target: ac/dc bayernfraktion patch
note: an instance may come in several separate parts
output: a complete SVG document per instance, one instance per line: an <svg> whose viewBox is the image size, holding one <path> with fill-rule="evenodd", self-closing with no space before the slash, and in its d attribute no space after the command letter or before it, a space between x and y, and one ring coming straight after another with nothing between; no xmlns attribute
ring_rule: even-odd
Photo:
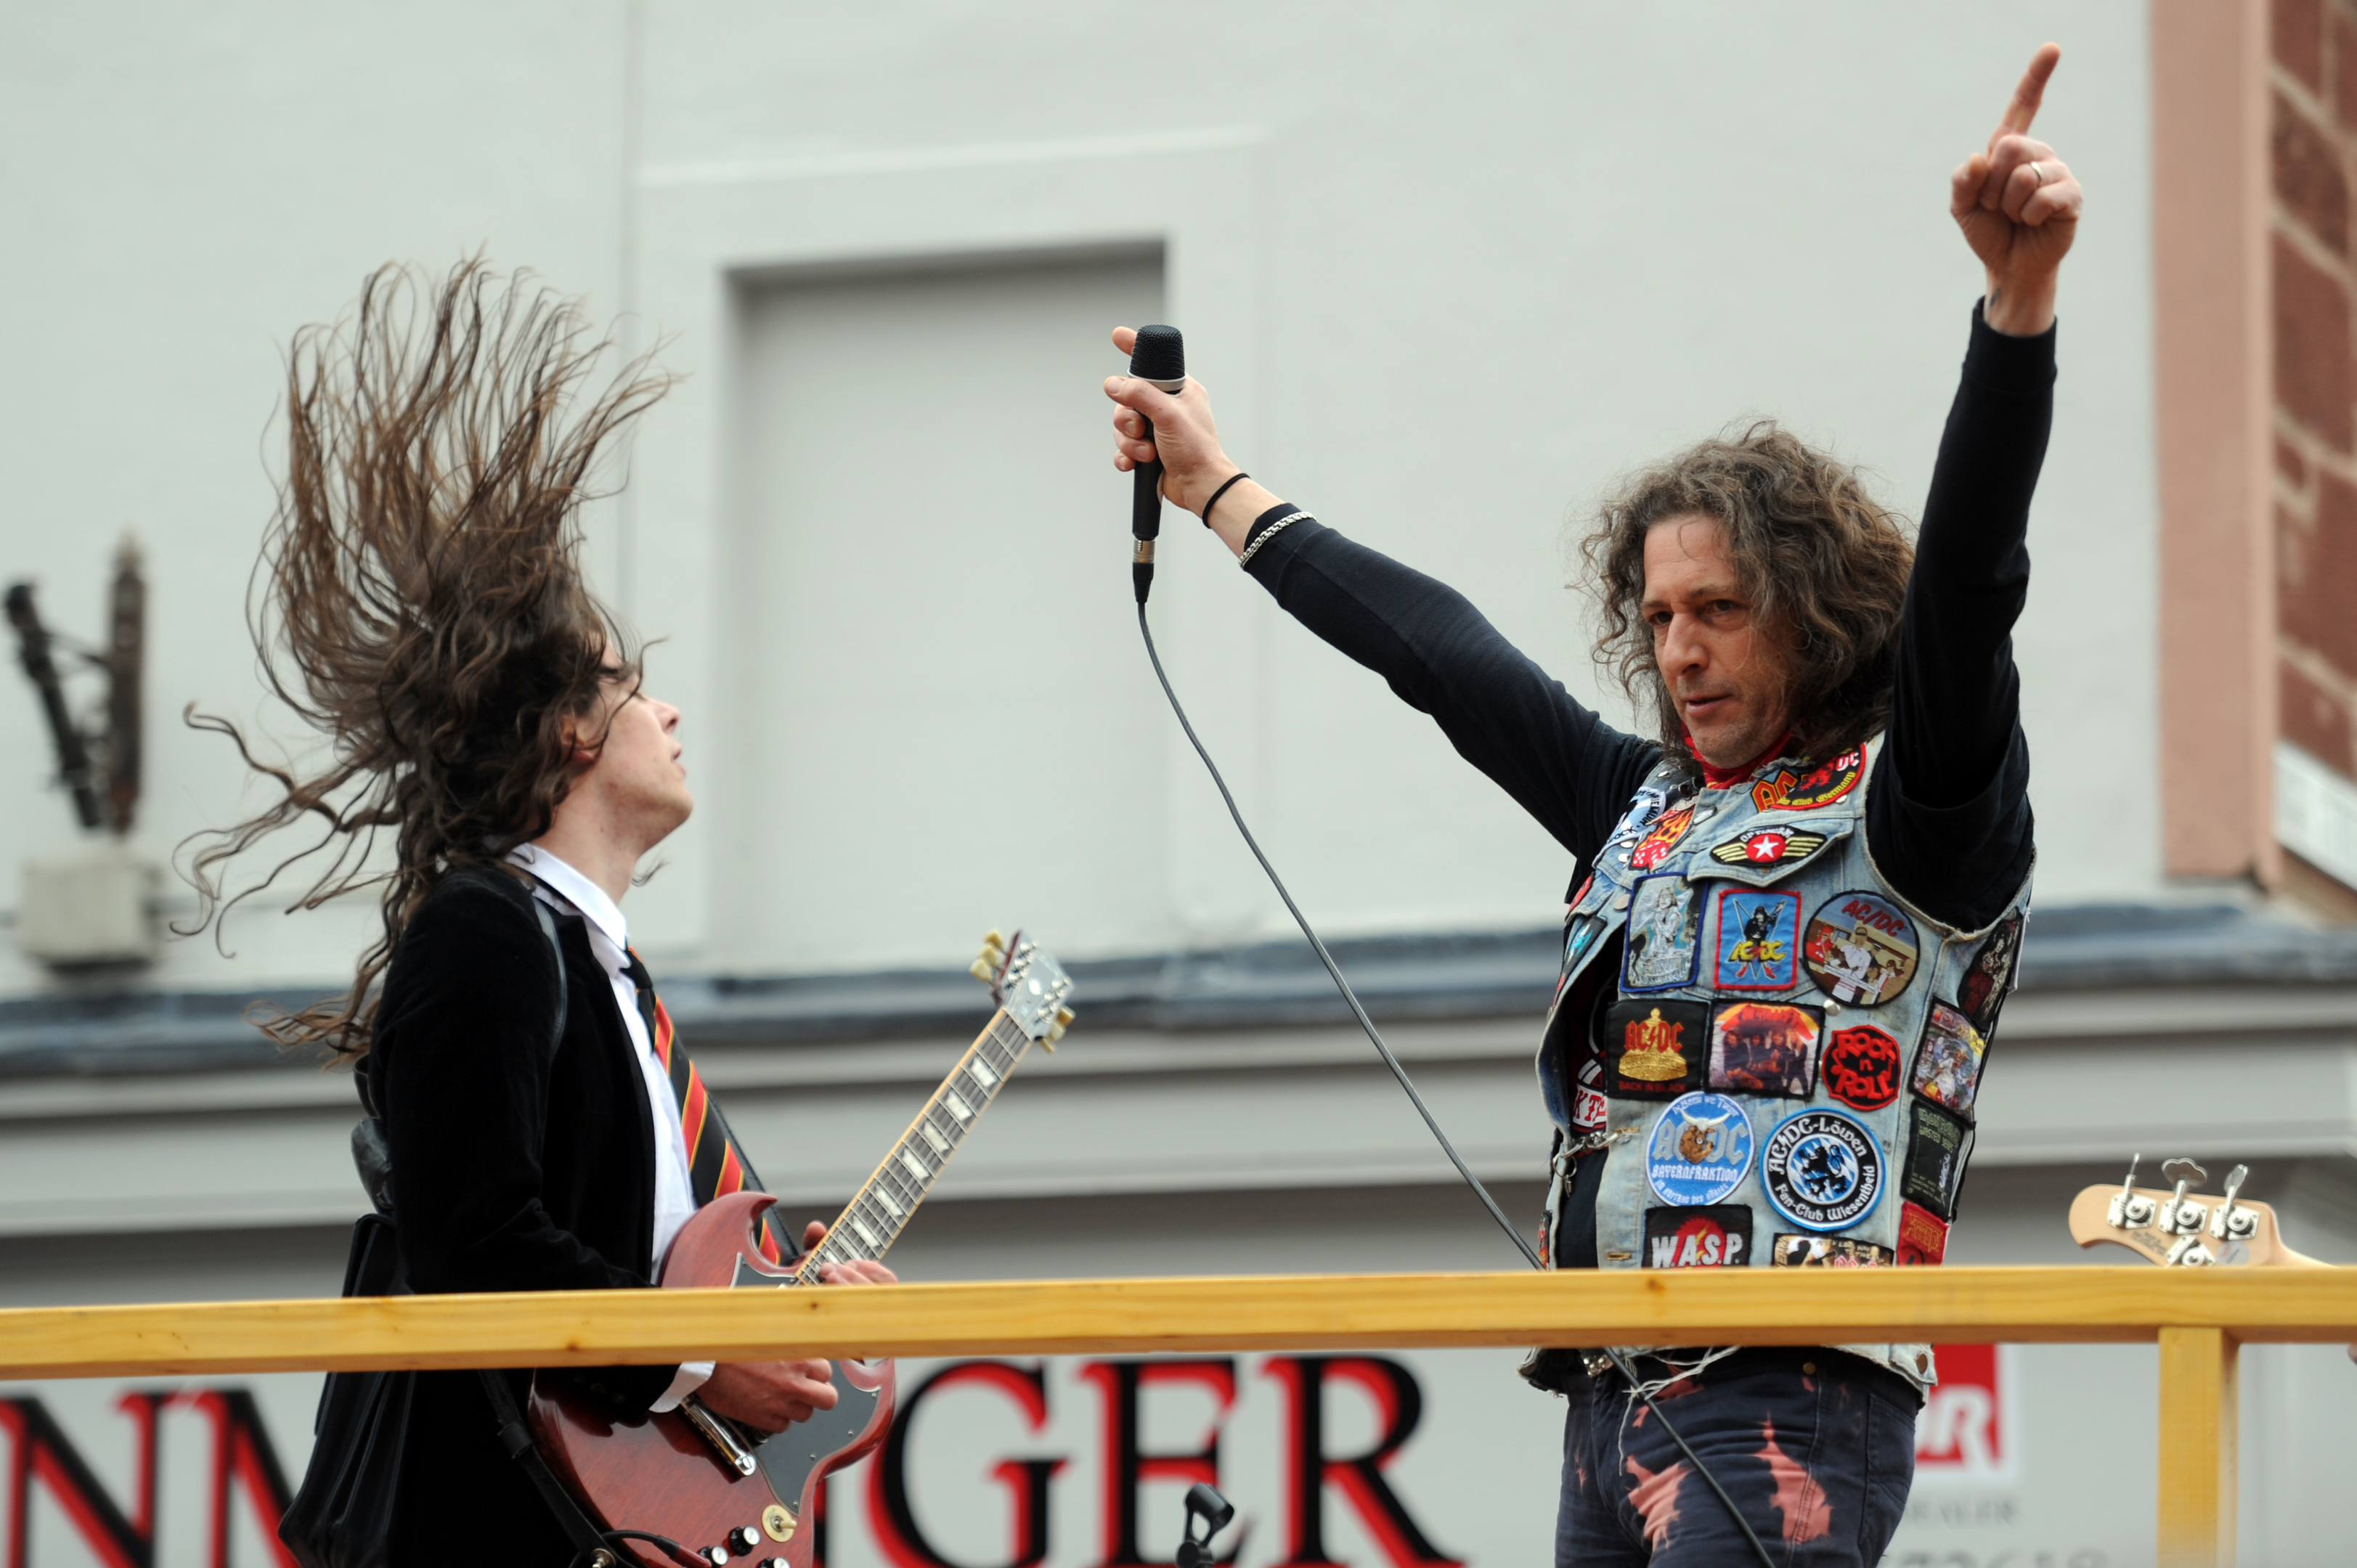
<svg viewBox="0 0 2357 1568"><path fill-rule="evenodd" d="M1759 810L1811 810L1840 800L1853 791L1863 778L1865 768L1863 748L1853 747L1805 773L1798 774L1780 767L1773 775L1753 783L1752 800Z"/></svg>
<svg viewBox="0 0 2357 1568"><path fill-rule="evenodd" d="M1719 1004L1710 1018L1707 1085L1715 1090L1807 1099L1813 1091L1824 1025L1819 1009L1766 1002L1737 1001Z"/></svg>
<svg viewBox="0 0 2357 1568"><path fill-rule="evenodd" d="M1910 1088L1916 1093L1968 1119L1972 1115L1986 1056L1986 1042L1966 1016L1936 1000L1930 1007L1910 1077Z"/></svg>
<svg viewBox="0 0 2357 1568"><path fill-rule="evenodd" d="M1973 1130L1967 1122L1936 1104L1917 1101L1910 1104L1910 1133L1900 1186L1901 1197L1943 1220L1952 1220L1973 1141Z"/></svg>
<svg viewBox="0 0 2357 1568"><path fill-rule="evenodd" d="M1753 1234L1751 1208L1743 1203L1648 1208L1644 1217L1645 1231L1640 1266L1657 1268L1748 1266Z"/></svg>
<svg viewBox="0 0 2357 1568"><path fill-rule="evenodd" d="M1798 1112L1778 1125L1763 1144L1760 1164L1761 1184L1771 1204L1788 1221L1808 1231L1837 1231L1857 1225L1872 1214L1887 1184L1882 1148L1868 1129L1847 1112L1824 1107Z"/></svg>
<svg viewBox="0 0 2357 1568"><path fill-rule="evenodd" d="M1709 1050L1706 1005L1701 1003L1637 998L1615 1001L1606 1012L1597 1047L1605 1067L1604 1093L1620 1098L1672 1100L1699 1086Z"/></svg>
<svg viewBox="0 0 2357 1568"><path fill-rule="evenodd" d="M1985 1037L1992 1032L2010 987L2018 959L2024 920L2018 910L2001 922L1984 941L1958 984L1958 1004Z"/></svg>
<svg viewBox="0 0 2357 1568"><path fill-rule="evenodd" d="M1897 1039L1883 1030L1867 1024L1828 1029L1820 1059L1820 1078L1826 1093L1860 1111L1877 1111L1890 1105L1899 1096L1901 1072L1901 1050Z"/></svg>
<svg viewBox="0 0 2357 1568"><path fill-rule="evenodd" d="M1800 983L1799 948L1801 897L1797 892L1727 887L1717 894L1714 988L1727 991L1780 992L1794 990Z"/></svg>
<svg viewBox="0 0 2357 1568"><path fill-rule="evenodd" d="M1703 893L1674 873L1648 876L1640 881L1632 895L1626 929L1623 989L1629 992L1652 992L1693 985L1697 969Z"/></svg>
<svg viewBox="0 0 2357 1568"><path fill-rule="evenodd" d="M1780 1233L1771 1238L1770 1265L1780 1267L1819 1267L1849 1268L1889 1266L1894 1262L1893 1249L1849 1238L1810 1234Z"/></svg>
<svg viewBox="0 0 2357 1568"><path fill-rule="evenodd" d="M1761 829L1717 844L1709 852L1711 858L1724 865L1764 867L1798 865L1828 843L1827 835L1800 830Z"/></svg>
<svg viewBox="0 0 2357 1568"><path fill-rule="evenodd" d="M1817 908L1803 935L1803 960L1812 978L1829 996L1847 1005L1875 1008L1896 998L1905 990L1918 965L1918 939L1910 918L1891 901L1866 889L1836 894Z"/></svg>
<svg viewBox="0 0 2357 1568"><path fill-rule="evenodd" d="M1748 1173L1753 1154L1753 1129L1740 1102L1722 1094L1696 1091L1682 1096L1662 1111L1648 1139L1645 1153L1648 1181L1655 1196L1665 1204L1689 1207L1717 1205L1732 1196Z"/></svg>
<svg viewBox="0 0 2357 1568"><path fill-rule="evenodd" d="M1897 1261L1900 1266L1935 1265L1943 1262L1950 1225L1914 1203L1902 1201L1898 1230Z"/></svg>

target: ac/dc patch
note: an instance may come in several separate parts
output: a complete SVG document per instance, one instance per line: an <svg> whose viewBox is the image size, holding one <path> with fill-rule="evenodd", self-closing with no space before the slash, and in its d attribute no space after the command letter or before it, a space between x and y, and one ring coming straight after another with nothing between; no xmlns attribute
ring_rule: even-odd
<svg viewBox="0 0 2357 1568"><path fill-rule="evenodd" d="M1815 1107L1792 1114L1769 1135L1760 1155L1760 1179L1770 1203L1789 1221L1807 1231L1833 1231L1849 1229L1872 1214L1886 1184L1882 1149L1869 1130L1846 1112Z"/></svg>
<svg viewBox="0 0 2357 1568"><path fill-rule="evenodd" d="M1956 1010L1936 1001L1930 1006L1921 1044L1916 1054L1910 1086L1914 1092L1966 1117L1971 1116L1985 1060L1986 1042L1968 1018Z"/></svg>
<svg viewBox="0 0 2357 1568"><path fill-rule="evenodd" d="M1778 1267L1812 1267L1853 1268L1891 1266L1895 1255L1890 1248L1849 1238L1808 1234L1779 1233L1771 1239L1770 1265Z"/></svg>
<svg viewBox="0 0 2357 1568"><path fill-rule="evenodd" d="M1797 830L1761 829L1717 844L1709 853L1712 858L1725 865L1765 867L1798 865L1828 843L1827 835Z"/></svg>
<svg viewBox="0 0 2357 1568"><path fill-rule="evenodd" d="M1718 893L1714 986L1721 990L1772 992L1795 990L1799 983L1800 893L1729 887Z"/></svg>
<svg viewBox="0 0 2357 1568"><path fill-rule="evenodd" d="M1703 1004L1668 1000L1624 999L1614 1002L1606 1014L1598 1046L1605 1065L1604 1092L1622 1098L1673 1099L1699 1085L1706 1050L1707 1007Z"/></svg>
<svg viewBox="0 0 2357 1568"><path fill-rule="evenodd" d="M1899 1097L1902 1054L1896 1039L1885 1031L1867 1024L1828 1029L1820 1058L1820 1079L1826 1093L1860 1111L1877 1111L1890 1105Z"/></svg>
<svg viewBox="0 0 2357 1568"><path fill-rule="evenodd" d="M1900 1266L1937 1265L1943 1262L1950 1224L1912 1203L1902 1201L1898 1230L1897 1262Z"/></svg>
<svg viewBox="0 0 2357 1568"><path fill-rule="evenodd" d="M1645 1212L1642 1267L1663 1268L1748 1266L1752 1239L1752 1210L1745 1204L1649 1208Z"/></svg>
<svg viewBox="0 0 2357 1568"><path fill-rule="evenodd" d="M1974 1136L1970 1125L1938 1106L1919 1101L1910 1105L1910 1131L1901 1179L1901 1197L1943 1219L1952 1219Z"/></svg>
<svg viewBox="0 0 2357 1568"><path fill-rule="evenodd" d="M1752 800L1758 810L1811 810L1840 800L1853 791L1863 778L1865 768L1863 748L1854 746L1808 772L1797 775L1788 768L1778 768L1772 776L1754 782Z"/></svg>
<svg viewBox="0 0 2357 1568"><path fill-rule="evenodd" d="M1846 1004L1872 1008L1892 1000L1903 992L1916 970L1919 951L1916 932L1909 917L1892 902L1868 891L1838 893L1820 907L1810 921L1803 938L1803 960L1812 978L1828 995Z"/></svg>
<svg viewBox="0 0 2357 1568"><path fill-rule="evenodd" d="M1810 1098L1814 1084L1824 1022L1819 1009L1764 1002L1739 1001L1719 1004L1711 1019L1707 1082L1711 1089L1802 1099Z"/></svg>
<svg viewBox="0 0 2357 1568"><path fill-rule="evenodd" d="M2005 999L2010 991L2025 920L2018 910L1998 925L1985 940L1958 983L1958 1004L1985 1037L1993 1031Z"/></svg>
<svg viewBox="0 0 2357 1568"><path fill-rule="evenodd" d="M1641 878L1633 893L1628 918L1623 982L1625 992L1651 992L1692 985L1697 967L1703 894L1677 874L1664 874Z"/></svg>
<svg viewBox="0 0 2357 1568"><path fill-rule="evenodd" d="M1717 1093L1695 1092L1683 1095L1662 1111L1649 1137L1646 1153L1647 1181L1663 1203L1688 1207L1717 1205L1733 1194L1749 1169L1753 1150L1753 1133L1748 1116L1738 1101Z"/></svg>

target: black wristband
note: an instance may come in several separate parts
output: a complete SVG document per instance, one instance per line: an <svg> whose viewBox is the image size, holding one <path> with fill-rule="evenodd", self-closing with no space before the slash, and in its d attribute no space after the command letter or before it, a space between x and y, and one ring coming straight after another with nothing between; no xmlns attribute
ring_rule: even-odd
<svg viewBox="0 0 2357 1568"><path fill-rule="evenodd" d="M1210 515L1216 503L1232 487L1249 477L1248 473L1240 470L1215 490L1198 514L1206 529L1210 527Z"/></svg>

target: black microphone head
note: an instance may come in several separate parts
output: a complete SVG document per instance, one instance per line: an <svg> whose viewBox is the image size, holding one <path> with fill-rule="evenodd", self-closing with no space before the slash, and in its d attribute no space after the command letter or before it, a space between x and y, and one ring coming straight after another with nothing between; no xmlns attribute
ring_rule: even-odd
<svg viewBox="0 0 2357 1568"><path fill-rule="evenodd" d="M1183 380L1186 376L1183 338L1180 329L1166 325L1148 325L1137 330L1129 372L1133 377L1154 381L1174 381Z"/></svg>

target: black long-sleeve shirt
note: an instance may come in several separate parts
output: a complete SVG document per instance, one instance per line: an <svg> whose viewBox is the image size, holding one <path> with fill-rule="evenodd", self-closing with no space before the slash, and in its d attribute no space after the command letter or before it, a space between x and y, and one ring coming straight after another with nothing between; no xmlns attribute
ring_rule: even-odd
<svg viewBox="0 0 2357 1568"><path fill-rule="evenodd" d="M1893 886L1925 913L1965 930L1993 922L2029 872L2033 854L2028 748L2018 720L2018 682L2009 634L2025 603L2029 571L2025 530L2051 422L2055 334L2013 338L1988 328L1976 307L1966 357L1925 504L1899 635L1893 706L1867 802L1867 845ZM1436 720L1453 745L1588 868L1662 750L1659 742L1615 730L1508 641L1457 591L1307 518L1269 538L1246 566L1282 607L1323 639L1385 678L1398 696Z"/></svg>

